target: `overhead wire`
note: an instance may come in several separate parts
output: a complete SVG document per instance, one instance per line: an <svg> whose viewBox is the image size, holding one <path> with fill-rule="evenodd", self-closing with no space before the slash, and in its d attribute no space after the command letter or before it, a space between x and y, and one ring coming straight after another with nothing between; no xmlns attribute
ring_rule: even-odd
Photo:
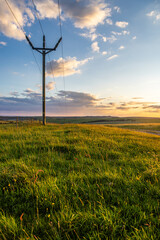
<svg viewBox="0 0 160 240"><path fill-rule="evenodd" d="M24 34L25 36L25 33L23 29L15 15L14 12L13 12L11 7L7 0L5 0L6 3L8 7L16 21L18 25Z"/></svg>
<svg viewBox="0 0 160 240"><path fill-rule="evenodd" d="M63 46L62 27L61 14L60 5L60 1L58 0L58 12L59 18L60 34L61 39L62 37L61 48L62 55L63 67L63 77L64 91L65 93L65 85L64 70L64 53ZM35 10L36 16L38 21L43 35L44 35L44 32L43 27L41 23L41 21L39 17L38 13L34 0L31 0L34 8ZM48 54L49 61L52 74L55 84L55 87L58 92L55 79L53 72L53 65L50 59L50 55ZM65 102L66 100L66 95L65 97Z"/></svg>
<svg viewBox="0 0 160 240"><path fill-rule="evenodd" d="M37 9L35 4L34 1L35 0L31 0L34 8L35 10L36 16L38 20L43 36L44 34L45 36L44 32L40 19L38 15Z"/></svg>
<svg viewBox="0 0 160 240"><path fill-rule="evenodd" d="M23 33L26 39L26 34L24 30L19 22L12 9L10 5L7 0L5 0L6 3L8 7L14 18L15 19L17 24ZM36 58L34 53L32 48L31 51L33 55L35 61L40 72L41 74L41 70Z"/></svg>
<svg viewBox="0 0 160 240"><path fill-rule="evenodd" d="M62 28L61 13L60 4L60 0L58 0L58 8L59 20L60 32L60 36L62 39L61 46L61 50L63 65L63 78L64 90L65 102L65 106L66 104L66 88L65 79L65 75L64 60L64 53L63 38Z"/></svg>
<svg viewBox="0 0 160 240"><path fill-rule="evenodd" d="M56 91L58 92L58 89L57 88L55 79L53 71L53 64L51 62L50 55L48 54L47 53L49 61L51 70L52 71L52 75L54 80L55 86Z"/></svg>
<svg viewBox="0 0 160 240"><path fill-rule="evenodd" d="M64 70L64 53L63 46L62 29L61 14L60 5L60 1L58 0L58 5L59 19L60 31L60 35L62 39L61 48L63 64L63 77L64 89L64 93L65 91L65 87ZM23 33L26 39L26 34L23 28L17 18L13 11L11 6L10 5L7 0L5 0L6 3L16 22L19 27ZM44 36L44 31L39 17L38 14L36 6L34 2L34 0L31 0L35 10L36 16L38 20L42 33ZM40 72L40 74L41 72L42 74L41 69L39 65L39 63L38 63L32 48L30 48L33 55L35 61ZM53 73L53 68L50 58L49 53L48 55L50 64L53 77L53 79L55 79ZM55 83L55 87L58 92L56 85ZM65 98L66 100L66 95Z"/></svg>
<svg viewBox="0 0 160 240"><path fill-rule="evenodd" d="M34 8L35 10L36 16L38 21L43 35L45 35L44 32L43 27L41 23L40 17L39 17L38 13L34 0L31 0ZM53 72L53 65L52 65L49 53L47 54L48 56L49 62L52 74L53 80L54 78L55 86L56 91L58 91L57 88L55 78Z"/></svg>

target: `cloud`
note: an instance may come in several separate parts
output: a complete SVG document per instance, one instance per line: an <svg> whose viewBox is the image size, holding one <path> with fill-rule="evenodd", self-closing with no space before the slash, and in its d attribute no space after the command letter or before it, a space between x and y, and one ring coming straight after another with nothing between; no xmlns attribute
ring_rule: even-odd
<svg viewBox="0 0 160 240"><path fill-rule="evenodd" d="M60 58L57 60L53 60L49 62L47 62L46 67L46 71L48 76L52 76L53 73L54 77L67 76L80 73L81 72L79 68L81 66L88 62L92 58L87 58L83 60L78 61L76 58L77 57L70 58L72 57L69 57L65 59Z"/></svg>
<svg viewBox="0 0 160 240"><path fill-rule="evenodd" d="M111 97L105 98L100 98L92 94L83 92L69 91L60 91L54 96L46 97L46 103L47 115L70 115L74 116L79 115L107 115L105 114L125 115L125 116L130 114L131 116L135 115L139 116L139 114L144 115L148 112L149 113L153 112L156 114L160 114L160 103L156 102L131 101L125 102L117 102L111 101ZM0 96L0 114L3 115L41 115L42 98L41 93L31 89L27 89L17 96L6 97Z"/></svg>
<svg viewBox="0 0 160 240"><path fill-rule="evenodd" d="M90 30L95 28L100 24L104 24L106 18L111 16L111 10L106 3L102 0L82 0L78 1L72 0L61 0L61 5L62 20L68 19L72 20L75 27L82 29L86 28ZM5 1L2 1L0 11L0 30L5 36L17 39L18 40L24 40L25 37L19 26L14 18L7 5ZM23 29L26 25L30 26L35 20L35 16L36 12L32 4L24 0L10 0L9 4L17 19ZM59 14L57 0L34 0L39 17L42 19L48 18L52 19L56 19ZM96 33L90 33L90 37L93 39L96 39Z"/></svg>
<svg viewBox="0 0 160 240"><path fill-rule="evenodd" d="M140 112L144 111L144 110L149 112L152 111L157 112L155 111L159 112L160 110L160 105L158 103L154 102L150 102L136 101L130 101L128 102L123 102L117 105L116 104L116 109L118 110L127 111L131 111L138 110ZM142 98L138 98L134 97L136 98L131 98L134 99L144 99Z"/></svg>
<svg viewBox="0 0 160 240"><path fill-rule="evenodd" d="M155 10L157 11L152 11L146 14L146 16L147 16L154 19L154 23L160 20L160 11L159 11Z"/></svg>
<svg viewBox="0 0 160 240"><path fill-rule="evenodd" d="M10 95L16 97L20 96L18 95L20 94L16 91L12 92L10 92Z"/></svg>
<svg viewBox="0 0 160 240"><path fill-rule="evenodd" d="M122 21L117 21L115 24L116 26L122 28L126 28L128 26L128 22Z"/></svg>
<svg viewBox="0 0 160 240"><path fill-rule="evenodd" d="M0 32L2 32L5 36L19 40L24 40L25 38L25 37L18 24L14 18L12 14L5 1L1 1L0 14ZM34 21L34 17L30 9L26 6L24 1L20 1L12 0L13 1L9 1L9 6L10 6L18 21L21 26L24 27L25 25L30 23Z"/></svg>
<svg viewBox="0 0 160 240"><path fill-rule="evenodd" d="M84 33L80 33L80 36L87 38L89 38L93 41L100 35L96 34L95 30L96 32L96 29L92 28L94 29L90 29L89 32Z"/></svg>
<svg viewBox="0 0 160 240"><path fill-rule="evenodd" d="M0 45L5 46L7 45L7 43L2 41L1 40Z"/></svg>
<svg viewBox="0 0 160 240"><path fill-rule="evenodd" d="M133 97L132 99L136 100L143 99L142 97Z"/></svg>
<svg viewBox="0 0 160 240"><path fill-rule="evenodd" d="M36 102L41 100L41 95L42 97L41 93L40 93L37 91L33 90L29 88L25 90L23 91L25 92L21 93L21 95L27 97L25 98L34 100L34 103L36 100Z"/></svg>
<svg viewBox="0 0 160 240"><path fill-rule="evenodd" d="M123 32L118 32L112 31L112 34L117 36L128 35L130 34L130 32L125 30L121 31Z"/></svg>
<svg viewBox="0 0 160 240"><path fill-rule="evenodd" d="M107 51L103 51L102 54L103 55L107 55Z"/></svg>
<svg viewBox="0 0 160 240"><path fill-rule="evenodd" d="M89 115L87 114L93 115L99 113L103 111L102 103L104 99L105 98L99 98L94 95L89 93L70 91L59 91L56 96L52 97L46 97L46 101L47 109L48 113L52 115L63 115L67 107L67 111L69 114L76 115ZM30 89L26 89L21 95L24 97L0 97L0 112L7 112L8 114L19 115L25 115L29 113L32 114L37 115L41 115L41 107L42 101L41 94L39 94L35 91ZM96 109L99 108L100 110Z"/></svg>
<svg viewBox="0 0 160 240"><path fill-rule="evenodd" d="M107 24L112 25L113 25L113 23L112 19L108 18L107 17L106 22Z"/></svg>
<svg viewBox="0 0 160 240"><path fill-rule="evenodd" d="M91 46L94 53L95 52L99 52L100 48L99 50L98 42L93 42Z"/></svg>
<svg viewBox="0 0 160 240"><path fill-rule="evenodd" d="M121 12L120 7L116 6L115 5L114 10L118 12L116 13L120 13Z"/></svg>
<svg viewBox="0 0 160 240"><path fill-rule="evenodd" d="M116 53L115 55L113 55L106 59L109 61L119 57Z"/></svg>
<svg viewBox="0 0 160 240"><path fill-rule="evenodd" d="M90 106L94 106L98 102L103 100L104 99L99 99L95 96L88 93L79 92L69 91L58 91L60 92L56 95L59 97L64 98L65 96L66 101L71 103L71 102L76 106L86 106L86 107Z"/></svg>
<svg viewBox="0 0 160 240"><path fill-rule="evenodd" d="M131 39L136 40L138 38L135 36Z"/></svg>
<svg viewBox="0 0 160 240"><path fill-rule="evenodd" d="M157 15L156 14L156 12L154 11L152 11L146 14L146 15L150 17Z"/></svg>
<svg viewBox="0 0 160 240"><path fill-rule="evenodd" d="M148 108L157 109L155 110L160 111L160 105L149 105L151 106L147 106L143 108Z"/></svg>
<svg viewBox="0 0 160 240"><path fill-rule="evenodd" d="M36 9L37 9L39 13L39 17L42 19L47 18L52 18L56 19L58 17L59 13L58 4L55 2L51 0L37 0L35 1Z"/></svg>
<svg viewBox="0 0 160 240"><path fill-rule="evenodd" d="M25 91L24 89L25 94L35 93L35 91L29 88L28 87Z"/></svg>
<svg viewBox="0 0 160 240"><path fill-rule="evenodd" d="M105 4L103 0L83 0L79 1L71 0L62 0L61 2L61 6L64 13L65 17L70 18L72 21L73 19L74 25L75 27L83 29L83 28L87 28L89 29L95 27L99 24L103 24L105 19L110 16L111 16L111 9L107 7L109 6L106 4Z"/></svg>
<svg viewBox="0 0 160 240"><path fill-rule="evenodd" d="M109 36L111 37L105 37L105 42L107 42L107 41L111 43L115 42L117 39L114 35ZM104 39L103 40L104 42Z"/></svg>
<svg viewBox="0 0 160 240"><path fill-rule="evenodd" d="M123 30L122 33L122 35L129 35L131 33L129 31Z"/></svg>
<svg viewBox="0 0 160 240"><path fill-rule="evenodd" d="M55 87L55 82L48 82L50 83L46 84L46 89L49 91L53 90Z"/></svg>
<svg viewBox="0 0 160 240"><path fill-rule="evenodd" d="M122 46L119 47L119 50L122 50L126 48L122 45Z"/></svg>

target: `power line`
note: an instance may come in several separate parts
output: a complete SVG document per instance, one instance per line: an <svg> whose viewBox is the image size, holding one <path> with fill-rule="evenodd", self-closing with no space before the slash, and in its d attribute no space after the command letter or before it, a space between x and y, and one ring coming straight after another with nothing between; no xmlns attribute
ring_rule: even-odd
<svg viewBox="0 0 160 240"><path fill-rule="evenodd" d="M42 73L41 69L39 65L39 63L38 63L33 50L34 49L30 48L36 63L40 73Z"/></svg>
<svg viewBox="0 0 160 240"><path fill-rule="evenodd" d="M23 33L25 36L25 33L23 29L15 15L13 11L12 10L12 9L7 0L5 0L6 3L9 9L14 17L16 21Z"/></svg>
<svg viewBox="0 0 160 240"><path fill-rule="evenodd" d="M43 35L44 35L44 31L40 20L36 6L34 2L34 0L32 0L32 3L34 7L36 15L38 21ZM55 88L58 93L58 89L57 88L55 79L53 71L53 65L50 58L50 54L48 54L48 57L51 70L53 79L54 79L55 84ZM60 5L59 0L58 1L58 7L59 17L60 33L61 39L62 37L62 26L60 12ZM65 87L64 72L64 67L63 68L63 75L64 89L65 91ZM62 47L63 43L61 46L62 52L62 57L64 60L63 53L63 45ZM64 63L63 65L64 66Z"/></svg>
<svg viewBox="0 0 160 240"><path fill-rule="evenodd" d="M35 0L32 0L32 3L34 7L36 15L37 18L41 29L43 35L45 35L44 32L40 19L38 15L37 9L35 4L34 1Z"/></svg>
<svg viewBox="0 0 160 240"><path fill-rule="evenodd" d="M10 5L7 0L5 0L6 3L9 9L13 16L16 21L16 22L20 29L23 33L26 39L26 34L18 20L13 11ZM33 49L31 49L32 53L38 68L41 74L41 70L36 58L34 54Z"/></svg>
<svg viewBox="0 0 160 240"><path fill-rule="evenodd" d="M57 88L55 79L53 71L53 66L51 62L50 55L48 53L48 55L50 66L52 73L52 74L55 84L56 91L58 92L58 89Z"/></svg>
<svg viewBox="0 0 160 240"><path fill-rule="evenodd" d="M58 0L58 5L59 19L60 31L60 35L62 39L61 48L62 57L63 65L63 78L64 90L64 94L66 90L65 78L65 74L64 63L64 53L63 40L62 25L61 16L60 1L61 0ZM65 95L65 105L66 103L66 93Z"/></svg>
<svg viewBox="0 0 160 240"><path fill-rule="evenodd" d="M32 0L32 3L34 7L36 15L38 21L43 35L44 35L44 31L39 17L36 6L34 2L34 0ZM52 74L55 84L56 83L53 72L53 66L51 62L50 55L49 53L48 56L49 61ZM56 84L55 87L57 92L58 91L57 88Z"/></svg>

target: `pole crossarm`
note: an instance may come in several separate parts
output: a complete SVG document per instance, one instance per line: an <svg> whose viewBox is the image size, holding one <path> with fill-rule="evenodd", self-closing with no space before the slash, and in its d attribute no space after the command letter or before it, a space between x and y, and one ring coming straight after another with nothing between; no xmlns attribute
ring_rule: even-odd
<svg viewBox="0 0 160 240"><path fill-rule="evenodd" d="M62 39L62 37L60 38L54 47L55 48L42 48L34 47L32 43L27 35L25 35L26 37L26 39L33 50L35 50L42 54L44 54L44 50L46 55L47 54L53 51L57 51L56 50Z"/></svg>
<svg viewBox="0 0 160 240"><path fill-rule="evenodd" d="M35 49L32 43L27 35L25 35L26 39L33 50Z"/></svg>

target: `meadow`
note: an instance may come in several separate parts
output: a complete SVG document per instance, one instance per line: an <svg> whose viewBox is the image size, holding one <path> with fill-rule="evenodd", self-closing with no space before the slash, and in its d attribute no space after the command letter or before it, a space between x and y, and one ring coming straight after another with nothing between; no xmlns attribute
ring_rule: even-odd
<svg viewBox="0 0 160 240"><path fill-rule="evenodd" d="M133 130L142 131L155 134L160 135L160 123L139 123L135 124L117 124L116 126L122 128L129 129ZM112 125L114 128L115 126L116 125Z"/></svg>
<svg viewBox="0 0 160 240"><path fill-rule="evenodd" d="M160 136L137 132L112 126L98 125L65 124L61 125L57 124L49 124L45 127L38 123L27 124L23 123L18 126L10 124L0 124L0 216L0 239L4 240L21 239L55 240L66 239L85 239L89 240L112 239L160 240Z"/></svg>

